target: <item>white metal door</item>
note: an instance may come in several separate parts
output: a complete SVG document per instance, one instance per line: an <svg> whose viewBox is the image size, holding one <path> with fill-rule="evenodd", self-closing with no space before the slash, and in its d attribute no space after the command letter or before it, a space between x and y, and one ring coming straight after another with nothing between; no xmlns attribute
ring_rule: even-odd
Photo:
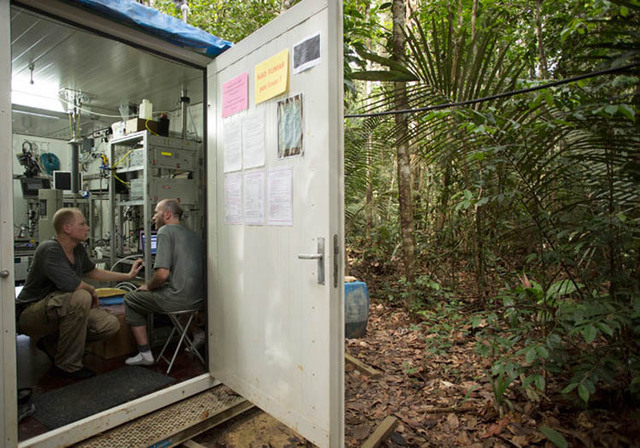
<svg viewBox="0 0 640 448"><path fill-rule="evenodd" d="M210 370L215 377L320 447L344 447L344 367L343 206L342 19L341 2L337 0L305 0L214 60L208 68L208 130L207 179ZM278 158L278 102L302 94L303 155ZM289 50L288 92L257 104L255 100L255 66L284 51ZM250 168L229 163L239 141L231 142L231 129L241 129L253 129L252 150L264 143L264 162ZM320 56L315 66L299 73L293 73L293 47L317 34L320 42ZM224 95L232 95L242 103L243 89L223 93L223 84L244 77L248 78L248 108L223 118ZM291 223L269 221L268 215L279 207L285 211L291 206ZM322 241L325 247L320 261L312 256L321 251ZM260 205L266 215L260 222ZM293 199L288 202L288 185Z"/></svg>
<svg viewBox="0 0 640 448"><path fill-rule="evenodd" d="M12 177L10 171L0 177L0 298L0 327L2 331L2 339L0 345L0 363L3 367L0 371L0 401L2 405L0 429L0 444L7 447L17 445L17 399L15 367L16 363L15 315L14 310L13 208ZM0 159L4 166L11 166L13 154L11 128L11 108L10 97L11 85L10 8L8 0L0 0Z"/></svg>

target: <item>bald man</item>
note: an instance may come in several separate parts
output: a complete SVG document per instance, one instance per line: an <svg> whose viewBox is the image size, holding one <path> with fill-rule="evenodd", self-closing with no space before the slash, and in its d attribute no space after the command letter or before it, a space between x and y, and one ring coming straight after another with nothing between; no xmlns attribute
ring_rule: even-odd
<svg viewBox="0 0 640 448"><path fill-rule="evenodd" d="M163 313L197 308L202 306L204 302L204 244L200 236L180 224L183 210L176 199L164 199L157 204L152 218L158 231L157 238L157 248L153 275L150 281L136 290L126 294L124 299L125 307L125 321L129 323L138 344L139 353L125 361L127 365L150 365L155 362L149 345L146 329L147 316L153 312Z"/></svg>
<svg viewBox="0 0 640 448"><path fill-rule="evenodd" d="M98 308L99 302L95 287L83 281L83 277L100 281L124 281L133 279L142 268L142 260L136 260L129 273L120 273L103 270L96 267L89 257L83 244L87 238L89 227L81 211L74 208L62 208L54 214L52 222L55 232L54 238L41 242L36 251L24 286L16 301L18 316L18 332L29 336L37 340L37 346L49 356L53 363L51 374L75 380L79 380L95 376L94 372L84 366L82 362L86 342L108 339L119 330L119 323L116 317Z"/></svg>

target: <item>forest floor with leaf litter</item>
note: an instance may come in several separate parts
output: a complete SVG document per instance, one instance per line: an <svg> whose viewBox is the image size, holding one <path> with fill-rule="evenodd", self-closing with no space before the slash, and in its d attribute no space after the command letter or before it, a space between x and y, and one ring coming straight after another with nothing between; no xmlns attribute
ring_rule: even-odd
<svg viewBox="0 0 640 448"><path fill-rule="evenodd" d="M502 415L497 409L492 386L487 373L492 365L474 352L475 338L470 325L451 332L446 348L435 353L427 352L427 340L435 336L425 325L416 325L404 309L373 301L365 337L346 341L347 352L383 373L380 378L371 378L348 364L345 376L346 447L359 447L386 416L393 415L400 420L395 433L381 446L390 447L554 447L553 438L560 447L564 442L553 435L554 431L560 434L568 446L605 447L640 446L640 422L614 409L586 409L567 401L558 393L539 398L539 403L532 402L513 385L505 392ZM548 438L540 431L541 427L552 428ZM551 383L548 393L552 394L555 386Z"/></svg>
<svg viewBox="0 0 640 448"><path fill-rule="evenodd" d="M435 336L426 326L416 324L404 309L373 300L366 333L363 338L346 340L346 352L382 373L381 377L371 378L347 362L345 376L345 447L360 447L387 416L395 416L400 422L394 433L380 447L469 447L474 448L501 447L556 447L540 430L543 425L561 434L569 447L640 447L640 424L620 409L585 409L566 401L560 394L552 395L535 404L527 398L513 384L504 395L513 409L506 405L502 416L497 410L491 384L486 376L491 364L474 352L475 338L470 327L462 326L451 333L446 349L429 353L427 340ZM313 446L264 412L254 409L193 439L207 447L224 448L292 448Z"/></svg>

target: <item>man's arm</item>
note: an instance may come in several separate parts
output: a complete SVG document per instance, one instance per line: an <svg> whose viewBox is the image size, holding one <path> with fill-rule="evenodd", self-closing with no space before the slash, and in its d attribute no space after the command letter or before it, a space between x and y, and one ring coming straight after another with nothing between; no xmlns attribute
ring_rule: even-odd
<svg viewBox="0 0 640 448"><path fill-rule="evenodd" d="M83 275L88 278L93 280L104 281L125 281L133 279L138 273L141 270L143 262L140 258L134 262L134 263L129 273L122 273L95 268Z"/></svg>
<svg viewBox="0 0 640 448"><path fill-rule="evenodd" d="M92 308L96 308L99 304L99 298L96 291L95 287L82 281L81 281L77 288L74 290L77 291L83 289L88 291L91 294L92 298Z"/></svg>
<svg viewBox="0 0 640 448"><path fill-rule="evenodd" d="M137 290L147 290L151 291L159 288L168 280L170 272L168 268L157 268L154 273L149 283L142 286Z"/></svg>

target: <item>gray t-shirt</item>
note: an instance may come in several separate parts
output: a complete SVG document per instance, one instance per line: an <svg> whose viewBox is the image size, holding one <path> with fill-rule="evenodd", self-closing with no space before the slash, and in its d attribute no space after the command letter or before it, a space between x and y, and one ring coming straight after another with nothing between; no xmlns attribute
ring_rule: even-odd
<svg viewBox="0 0 640 448"><path fill-rule="evenodd" d="M157 252L153 269L164 268L168 269L170 273L168 281L158 290L154 292L176 301L182 302L186 305L191 305L204 299L204 243L198 234L180 225L164 225L159 229L157 239Z"/></svg>
<svg viewBox="0 0 640 448"><path fill-rule="evenodd" d="M52 292L56 291L73 292L80 284L83 274L92 271L95 267L82 244L78 244L74 249L74 264L70 262L59 242L54 238L43 242L38 246L31 264L24 287L18 297L16 302L21 304L39 301Z"/></svg>

